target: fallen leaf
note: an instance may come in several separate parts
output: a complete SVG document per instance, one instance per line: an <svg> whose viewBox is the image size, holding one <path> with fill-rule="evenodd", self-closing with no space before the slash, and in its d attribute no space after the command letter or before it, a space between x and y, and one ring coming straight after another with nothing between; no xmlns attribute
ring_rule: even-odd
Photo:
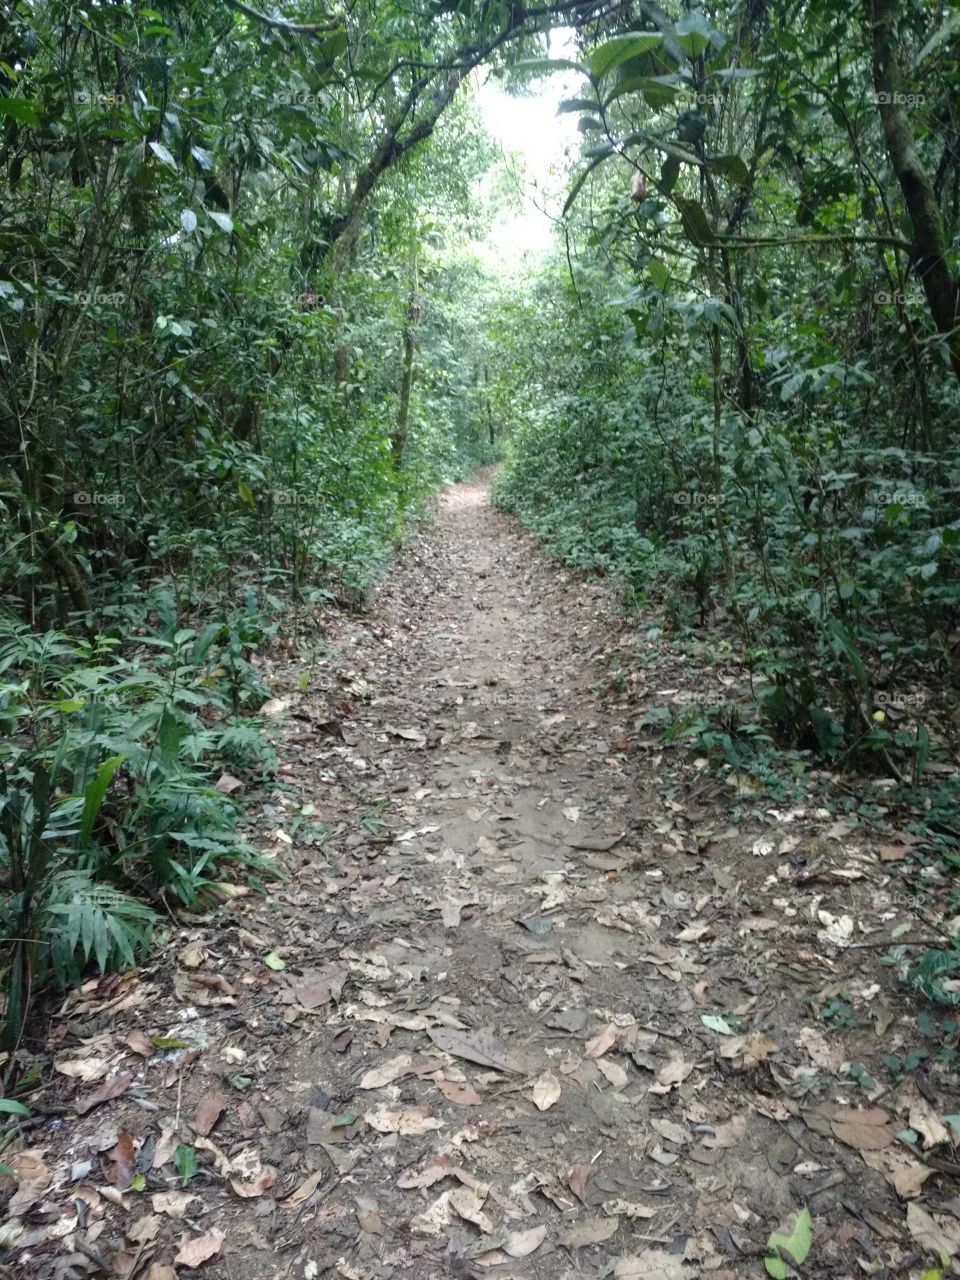
<svg viewBox="0 0 960 1280"><path fill-rule="evenodd" d="M75 1100L74 1106L78 1115L84 1115L97 1106L117 1098L125 1091L131 1082L133 1075L129 1072L121 1072L107 1081L94 1093L82 1099Z"/></svg>
<svg viewBox="0 0 960 1280"><path fill-rule="evenodd" d="M255 1178L249 1181L238 1179L230 1179L230 1184L235 1193L243 1199L260 1197L275 1184L278 1176L277 1170L266 1165Z"/></svg>
<svg viewBox="0 0 960 1280"><path fill-rule="evenodd" d="M453 1056L501 1071L523 1075L523 1067L510 1053L507 1047L490 1034L480 1031L463 1031L447 1028L432 1028L426 1033L437 1047Z"/></svg>
<svg viewBox="0 0 960 1280"><path fill-rule="evenodd" d="M619 1217L599 1217L585 1220L570 1227L560 1235L560 1243L564 1246L571 1249L584 1247L606 1241L614 1235L619 1227Z"/></svg>
<svg viewBox="0 0 960 1280"><path fill-rule="evenodd" d="M596 1060L608 1051L616 1041L618 1033L617 1026L609 1024L587 1042L584 1049L584 1055L587 1059Z"/></svg>
<svg viewBox="0 0 960 1280"><path fill-rule="evenodd" d="M405 1136L415 1136L443 1127L442 1121L424 1114L421 1108L411 1108L404 1111L381 1108L376 1111L365 1113L364 1121L380 1133L398 1133Z"/></svg>
<svg viewBox="0 0 960 1280"><path fill-rule="evenodd" d="M225 1237L223 1232L215 1228L198 1237L190 1237L185 1234L181 1237L179 1251L174 1259L174 1265L182 1265L191 1269L197 1268L203 1263L220 1252Z"/></svg>
<svg viewBox="0 0 960 1280"><path fill-rule="evenodd" d="M647 1249L640 1254L623 1256L615 1264L613 1274L614 1280L685 1280L681 1256L656 1249Z"/></svg>
<svg viewBox="0 0 960 1280"><path fill-rule="evenodd" d="M483 1100L480 1094L470 1087L445 1080L437 1081L437 1086L447 1099L454 1104L464 1106L474 1106L481 1105Z"/></svg>
<svg viewBox="0 0 960 1280"><path fill-rule="evenodd" d="M921 1248L941 1261L953 1258L960 1252L960 1223L955 1218L930 1213L913 1200L907 1206L906 1221L908 1230Z"/></svg>
<svg viewBox="0 0 960 1280"><path fill-rule="evenodd" d="M440 1235L448 1224L453 1220L450 1202L453 1191L446 1191L439 1196L426 1210L412 1218L409 1225L412 1233L422 1235Z"/></svg>
<svg viewBox="0 0 960 1280"><path fill-rule="evenodd" d="M110 1155L109 1176L111 1183L121 1190L125 1190L130 1187L136 1173L136 1155L131 1135L125 1131L118 1135L116 1144Z"/></svg>
<svg viewBox="0 0 960 1280"><path fill-rule="evenodd" d="M541 1112L547 1110L557 1102L561 1095L561 1086L556 1076L548 1072L541 1075L534 1084L532 1094L532 1100Z"/></svg>
<svg viewBox="0 0 960 1280"><path fill-rule="evenodd" d="M592 1173L592 1167L581 1163L573 1166L567 1174L567 1184L572 1192L582 1203L586 1205L586 1187Z"/></svg>
<svg viewBox="0 0 960 1280"><path fill-rule="evenodd" d="M629 1078L625 1069L618 1063L612 1060L601 1058L596 1061L597 1067L616 1090L625 1088L629 1082Z"/></svg>
<svg viewBox="0 0 960 1280"><path fill-rule="evenodd" d="M208 1137L218 1121L226 1107L227 1101L224 1095L215 1090L203 1095L195 1110L192 1126L195 1132L204 1137Z"/></svg>
<svg viewBox="0 0 960 1280"><path fill-rule="evenodd" d="M139 1055L148 1058L152 1057L156 1051L153 1041L144 1033L138 1029L133 1029L124 1037L124 1041L130 1049Z"/></svg>
<svg viewBox="0 0 960 1280"><path fill-rule="evenodd" d="M923 1146L928 1149L949 1142L950 1138L949 1132L928 1103L924 1099L919 1099L910 1107L909 1118L909 1126L919 1134L924 1140Z"/></svg>
<svg viewBox="0 0 960 1280"><path fill-rule="evenodd" d="M51 1180L51 1173L42 1158L41 1150L31 1148L9 1156L4 1153L3 1160L13 1172L17 1182L17 1188L6 1208L6 1216L12 1220L29 1210L43 1195Z"/></svg>
<svg viewBox="0 0 960 1280"><path fill-rule="evenodd" d="M243 786L243 781L228 772L223 772L214 785L215 789L223 794L229 795Z"/></svg>
<svg viewBox="0 0 960 1280"><path fill-rule="evenodd" d="M668 1093L688 1078L694 1068L692 1063L688 1063L679 1057L670 1060L661 1067L657 1074L655 1083L649 1086L648 1091L655 1094L664 1094Z"/></svg>
<svg viewBox="0 0 960 1280"><path fill-rule="evenodd" d="M656 1208L648 1207L635 1202L630 1202L620 1199L605 1201L602 1207L605 1213L611 1216L622 1216L632 1220L648 1220L654 1217L658 1211Z"/></svg>
<svg viewBox="0 0 960 1280"><path fill-rule="evenodd" d="M756 1033L747 1035L734 1037L721 1043L719 1047L720 1057L733 1062L737 1069L750 1069L763 1063L778 1047L777 1043L768 1036Z"/></svg>
<svg viewBox="0 0 960 1280"><path fill-rule="evenodd" d="M180 1220L184 1218L191 1202L200 1199L196 1194L186 1191L172 1191L153 1194L151 1198L151 1204L155 1213L164 1214L174 1219Z"/></svg>
<svg viewBox="0 0 960 1280"><path fill-rule="evenodd" d="M483 1211L486 1196L479 1194L470 1187L462 1186L450 1193L448 1202L460 1217L476 1225L486 1234L492 1234L494 1229L491 1220Z"/></svg>
<svg viewBox="0 0 960 1280"><path fill-rule="evenodd" d="M504 1252L514 1258L521 1258L529 1256L542 1244L547 1235L548 1229L546 1225L539 1225L523 1231L512 1233L504 1243L502 1247Z"/></svg>
<svg viewBox="0 0 960 1280"><path fill-rule="evenodd" d="M411 1055L405 1054L393 1058L378 1067L368 1070L362 1077L359 1083L359 1088L366 1090L382 1088L410 1072L412 1067L413 1059Z"/></svg>
<svg viewBox="0 0 960 1280"><path fill-rule="evenodd" d="M127 1239L137 1244L147 1244L156 1239L162 1224L159 1216L155 1214L145 1214L125 1230Z"/></svg>
<svg viewBox="0 0 960 1280"><path fill-rule="evenodd" d="M70 1078L80 1080L84 1083L92 1083L103 1078L109 1073L111 1066L110 1062L90 1057L81 1059L54 1059L53 1066L57 1072Z"/></svg>
<svg viewBox="0 0 960 1280"><path fill-rule="evenodd" d="M264 703L260 708L257 714L262 716L273 717L278 715L287 710L291 704L289 698L271 698Z"/></svg>
<svg viewBox="0 0 960 1280"><path fill-rule="evenodd" d="M835 1137L847 1145L861 1151L878 1151L888 1146L894 1141L895 1133L889 1122L889 1118L885 1112L878 1108L857 1109L836 1107L832 1109L834 1113L830 1118L830 1125Z"/></svg>
<svg viewBox="0 0 960 1280"><path fill-rule="evenodd" d="M822 1033L810 1027L803 1027L797 1038L797 1045L804 1048L814 1063L835 1075L846 1060L842 1048L835 1040L832 1046Z"/></svg>
<svg viewBox="0 0 960 1280"><path fill-rule="evenodd" d="M295 1207L303 1203L313 1195L323 1180L325 1171L321 1169L316 1171L309 1176L282 1202L285 1207Z"/></svg>

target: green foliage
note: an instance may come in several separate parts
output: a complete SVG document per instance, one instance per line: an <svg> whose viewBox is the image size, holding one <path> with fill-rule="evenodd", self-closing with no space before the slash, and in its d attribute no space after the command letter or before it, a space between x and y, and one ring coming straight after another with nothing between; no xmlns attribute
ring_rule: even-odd
<svg viewBox="0 0 960 1280"><path fill-rule="evenodd" d="M811 1249L813 1238L813 1225L809 1210L805 1208L795 1215L790 1233L772 1232L768 1240L767 1249L771 1252L764 1260L766 1272L776 1280L785 1280L788 1275L790 1262L799 1265L804 1263Z"/></svg>

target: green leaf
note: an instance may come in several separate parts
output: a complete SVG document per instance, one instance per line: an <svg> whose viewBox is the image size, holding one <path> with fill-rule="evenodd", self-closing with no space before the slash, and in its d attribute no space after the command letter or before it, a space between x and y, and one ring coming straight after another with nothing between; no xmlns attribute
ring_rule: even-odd
<svg viewBox="0 0 960 1280"><path fill-rule="evenodd" d="M657 33L644 32L642 33L625 33L614 37L597 48L590 54L590 69L594 77L601 78L623 62L647 52L661 43L662 37Z"/></svg>
<svg viewBox="0 0 960 1280"><path fill-rule="evenodd" d="M651 259L647 265L647 269L654 284L659 290L665 290L670 282L670 272L666 265L658 259Z"/></svg>
<svg viewBox="0 0 960 1280"><path fill-rule="evenodd" d="M285 970L286 966L285 961L276 954L276 952L272 952L264 957L264 962L270 970L279 971Z"/></svg>
<svg viewBox="0 0 960 1280"><path fill-rule="evenodd" d="M225 212L211 210L207 210L207 214L210 219L223 230L229 233L234 231L234 224L230 215Z"/></svg>
<svg viewBox="0 0 960 1280"><path fill-rule="evenodd" d="M0 1113L3 1113L27 1116L31 1114L30 1110L23 1104L12 1099L0 1098Z"/></svg>
<svg viewBox="0 0 960 1280"><path fill-rule="evenodd" d="M564 204L562 213L565 215L571 207L591 172L605 159L615 153L612 144L606 144L593 158L587 166L576 178Z"/></svg>
<svg viewBox="0 0 960 1280"><path fill-rule="evenodd" d="M749 170L741 157L735 154L727 154L709 158L706 162L708 168L712 171L720 174L741 186L746 186L749 182Z"/></svg>
<svg viewBox="0 0 960 1280"><path fill-rule="evenodd" d="M577 62L561 58L554 59L546 58L530 58L528 59L521 59L513 65L513 70L527 73L544 75L563 70L576 70L586 76L590 76L590 70Z"/></svg>
<svg viewBox="0 0 960 1280"><path fill-rule="evenodd" d="M22 98L0 97L0 115L4 115L17 121L29 125L40 125L40 116L36 106L33 102Z"/></svg>
<svg viewBox="0 0 960 1280"><path fill-rule="evenodd" d="M675 25L673 34L677 42L691 59L701 55L711 42L712 31L702 13L694 10L685 14Z"/></svg>
<svg viewBox="0 0 960 1280"><path fill-rule="evenodd" d="M157 158L165 165L175 170L177 169L177 164L172 154L167 147L160 143L155 141L149 141L149 147Z"/></svg>
<svg viewBox="0 0 960 1280"><path fill-rule="evenodd" d="M242 502L251 509L255 509L256 504L253 492L249 484L241 478L238 478L237 483L238 492Z"/></svg>
<svg viewBox="0 0 960 1280"><path fill-rule="evenodd" d="M557 108L556 114L559 115L579 111L584 111L591 112L596 111L597 107L596 101L583 98L572 98L561 101Z"/></svg>
<svg viewBox="0 0 960 1280"><path fill-rule="evenodd" d="M102 762L93 781L84 790L84 804L78 834L79 843L85 844L90 840L95 822L110 784L118 768L128 758L123 753L112 757Z"/></svg>
<svg viewBox="0 0 960 1280"><path fill-rule="evenodd" d="M715 237L708 218L702 207L697 201L676 197L675 202L680 213L684 231L688 239L697 247L711 247L715 242Z"/></svg>
<svg viewBox="0 0 960 1280"><path fill-rule="evenodd" d="M194 1148L185 1144L178 1144L174 1154L174 1165L181 1178L181 1185L186 1186L199 1170L196 1152Z"/></svg>
<svg viewBox="0 0 960 1280"><path fill-rule="evenodd" d="M706 1027L723 1035L731 1035L735 1034L734 1030L723 1016L719 1015L705 1014L701 1014L701 1020Z"/></svg>
<svg viewBox="0 0 960 1280"><path fill-rule="evenodd" d="M604 105L608 106L621 97L634 92L641 92L647 104L655 108L668 105L674 101L679 91L678 86L673 81L675 77L654 77L643 75L625 76L613 89L607 97Z"/></svg>
<svg viewBox="0 0 960 1280"><path fill-rule="evenodd" d="M803 1263L809 1254L813 1239L813 1225L809 1209L805 1208L796 1215L790 1234L773 1232L768 1239L767 1248L775 1252L774 1256L765 1260L766 1269L771 1276L786 1277L786 1271L776 1253L785 1254L793 1262L799 1265Z"/></svg>
<svg viewBox="0 0 960 1280"><path fill-rule="evenodd" d="M664 194L668 194L673 190L680 173L680 161L674 156L667 156L662 165L658 184L659 188Z"/></svg>
<svg viewBox="0 0 960 1280"><path fill-rule="evenodd" d="M862 689L866 692L870 691L871 683L870 677L857 649L855 639L847 627L839 619L835 618L830 621L830 629L840 650L848 657L856 678Z"/></svg>
<svg viewBox="0 0 960 1280"><path fill-rule="evenodd" d="M184 232L191 233L197 228L197 217L195 213L192 209L184 209L180 215L180 222Z"/></svg>

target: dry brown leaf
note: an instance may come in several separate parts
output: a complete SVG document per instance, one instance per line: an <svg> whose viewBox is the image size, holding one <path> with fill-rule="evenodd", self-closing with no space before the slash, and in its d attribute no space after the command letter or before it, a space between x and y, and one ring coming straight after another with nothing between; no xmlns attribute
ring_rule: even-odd
<svg viewBox="0 0 960 1280"><path fill-rule="evenodd" d="M429 1029L427 1033L435 1045L443 1051L471 1062L498 1070L515 1074L523 1074L523 1066L512 1056L507 1048L493 1036L481 1031L464 1031L444 1027Z"/></svg>
<svg viewBox="0 0 960 1280"><path fill-rule="evenodd" d="M942 1257L955 1258L960 1251L960 1223L955 1218L931 1214L913 1200L907 1206L906 1220L908 1229L919 1246L926 1252L939 1259Z"/></svg>
<svg viewBox="0 0 960 1280"><path fill-rule="evenodd" d="M474 1106L481 1105L483 1100L480 1094L468 1085L462 1085L442 1079L436 1082L439 1089L448 1100L456 1105L467 1106Z"/></svg>
<svg viewBox="0 0 960 1280"><path fill-rule="evenodd" d="M30 1148L10 1156L4 1155L4 1161L14 1172L17 1182L17 1188L6 1209L6 1217L13 1219L24 1213L42 1197L51 1179L51 1173L42 1158L42 1149Z"/></svg>
<svg viewBox="0 0 960 1280"><path fill-rule="evenodd" d="M173 1267L152 1263L144 1276L144 1280L178 1280L177 1274Z"/></svg>
<svg viewBox="0 0 960 1280"><path fill-rule="evenodd" d="M122 1191L129 1188L136 1174L136 1155L132 1138L130 1134L124 1131L118 1135L116 1144L111 1152L108 1175L112 1184Z"/></svg>
<svg viewBox="0 0 960 1280"><path fill-rule="evenodd" d="M614 1280L685 1280L681 1256L656 1249L646 1249L641 1254L624 1256L617 1260L613 1274Z"/></svg>
<svg viewBox="0 0 960 1280"><path fill-rule="evenodd" d="M282 1202L285 1207L296 1207L310 1198L316 1191L324 1177L324 1170L320 1169L311 1174Z"/></svg>
<svg viewBox="0 0 960 1280"><path fill-rule="evenodd" d="M483 1211L486 1196L478 1194L473 1188L462 1186L449 1193L448 1203L461 1218L474 1224L485 1234L492 1234L494 1229L491 1220Z"/></svg>
<svg viewBox="0 0 960 1280"><path fill-rule="evenodd" d="M595 1061L596 1065L616 1091L626 1087L629 1082L629 1077L625 1069L618 1062L602 1058Z"/></svg>
<svg viewBox="0 0 960 1280"><path fill-rule="evenodd" d="M571 1249L584 1247L606 1241L614 1235L619 1227L619 1217L598 1217L584 1220L561 1233L560 1244Z"/></svg>
<svg viewBox="0 0 960 1280"><path fill-rule="evenodd" d="M587 1184L592 1174L592 1169L590 1165L580 1163L573 1166L567 1174L567 1184L572 1193L586 1206L586 1192Z"/></svg>
<svg viewBox="0 0 960 1280"><path fill-rule="evenodd" d="M837 1107L830 1119L830 1126L835 1137L847 1145L861 1151L878 1151L888 1146L894 1141L895 1133L889 1122L889 1118L885 1112L878 1108L846 1109Z"/></svg>
<svg viewBox="0 0 960 1280"><path fill-rule="evenodd" d="M214 1228L198 1237L191 1237L185 1234L181 1237L179 1250L174 1260L174 1265L181 1265L191 1269L199 1267L203 1263L220 1252L224 1239L224 1233L218 1229Z"/></svg>
<svg viewBox="0 0 960 1280"><path fill-rule="evenodd" d="M746 1132L747 1122L747 1117L742 1115L733 1117L728 1122L714 1126L714 1135L705 1137L703 1145L709 1149L719 1148L724 1149L738 1145L742 1140Z"/></svg>
<svg viewBox="0 0 960 1280"><path fill-rule="evenodd" d="M206 951L200 944L194 943L182 949L178 955L178 960L181 965L189 969L194 969L199 968L206 958Z"/></svg>
<svg viewBox="0 0 960 1280"><path fill-rule="evenodd" d="M162 1224L160 1216L156 1214L145 1214L125 1230L127 1239L138 1244L146 1244L156 1239Z"/></svg>
<svg viewBox="0 0 960 1280"><path fill-rule="evenodd" d="M950 1133L937 1116L928 1102L921 1098L911 1106L909 1114L909 1126L923 1138L923 1146L927 1149L941 1145L950 1141Z"/></svg>
<svg viewBox="0 0 960 1280"><path fill-rule="evenodd" d="M268 1166L264 1166L256 1177L249 1181L238 1179L230 1179L230 1184L235 1194L242 1198L256 1198L262 1195L275 1184L278 1176L277 1170Z"/></svg>
<svg viewBox="0 0 960 1280"><path fill-rule="evenodd" d="M73 1079L77 1079L88 1084L104 1078L109 1072L111 1068L111 1062L100 1059L90 1057L79 1059L54 1059L53 1066L57 1072Z"/></svg>
<svg viewBox="0 0 960 1280"><path fill-rule="evenodd" d="M541 1225L511 1234L503 1245L503 1251L511 1257L517 1258L527 1257L540 1247L547 1235L548 1229L546 1225Z"/></svg>
<svg viewBox="0 0 960 1280"><path fill-rule="evenodd" d="M561 1095L561 1087L557 1077L550 1072L546 1072L539 1077L533 1087L532 1100L541 1112L550 1108L558 1101Z"/></svg>
<svg viewBox="0 0 960 1280"><path fill-rule="evenodd" d="M422 1189L433 1185L444 1178L452 1175L453 1169L447 1164L438 1162L429 1164L422 1169L414 1169L406 1170L396 1182L399 1189Z"/></svg>
<svg viewBox="0 0 960 1280"><path fill-rule="evenodd" d="M892 1185L901 1199L910 1200L919 1194L925 1182L934 1172L932 1168L919 1163L903 1148L891 1146L879 1151L860 1151L861 1158L868 1166L880 1172L887 1182Z"/></svg>
<svg viewBox="0 0 960 1280"><path fill-rule="evenodd" d="M603 1056L613 1045L616 1041L618 1033L617 1026L610 1023L585 1044L584 1055L587 1059L595 1060Z"/></svg>
<svg viewBox="0 0 960 1280"><path fill-rule="evenodd" d="M162 1214L181 1221L185 1216L191 1202L201 1198L195 1194L187 1191L172 1191L152 1194L151 1204L155 1213Z"/></svg>
<svg viewBox="0 0 960 1280"><path fill-rule="evenodd" d="M380 1133L398 1133L405 1136L414 1136L444 1127L441 1120L425 1115L421 1108L410 1108L406 1110L392 1110L382 1107L377 1110L366 1113L364 1117L365 1122Z"/></svg>
<svg viewBox="0 0 960 1280"><path fill-rule="evenodd" d="M603 1202L602 1209L609 1216L625 1217L631 1220L647 1220L654 1217L658 1211L656 1208L648 1207L636 1202L630 1202L620 1199L614 1199Z"/></svg>
<svg viewBox="0 0 960 1280"><path fill-rule="evenodd" d="M771 1037L758 1033L725 1038L719 1047L721 1057L734 1063L737 1069L750 1069L763 1063L779 1047Z"/></svg>
<svg viewBox="0 0 960 1280"><path fill-rule="evenodd" d="M125 1091L131 1082L133 1075L129 1072L121 1072L104 1082L98 1090L82 1099L75 1101L74 1106L78 1115L85 1115L95 1107L118 1097Z"/></svg>
<svg viewBox="0 0 960 1280"><path fill-rule="evenodd" d="M366 1090L382 1088L409 1073L412 1067L413 1059L408 1053L393 1058L377 1067L369 1070L363 1075L359 1083L359 1088Z"/></svg>
<svg viewBox="0 0 960 1280"><path fill-rule="evenodd" d="M663 1065L658 1072L655 1083L649 1086L648 1092L656 1094L667 1094L687 1079L694 1069L693 1064L685 1062L682 1058L673 1058Z"/></svg>
<svg viewBox="0 0 960 1280"><path fill-rule="evenodd" d="M809 1027L803 1027L797 1038L797 1045L804 1048L815 1064L835 1074L838 1072L846 1059L841 1045L835 1039L831 1044L820 1031Z"/></svg>
<svg viewBox="0 0 960 1280"><path fill-rule="evenodd" d="M203 1096L197 1106L194 1115L192 1126L195 1132L201 1136L208 1137L220 1118L227 1105L227 1099L221 1092L213 1090Z"/></svg>
<svg viewBox="0 0 960 1280"><path fill-rule="evenodd" d="M137 1054L146 1058L152 1057L156 1050L151 1039L145 1033L138 1029L131 1029L124 1038L124 1043Z"/></svg>

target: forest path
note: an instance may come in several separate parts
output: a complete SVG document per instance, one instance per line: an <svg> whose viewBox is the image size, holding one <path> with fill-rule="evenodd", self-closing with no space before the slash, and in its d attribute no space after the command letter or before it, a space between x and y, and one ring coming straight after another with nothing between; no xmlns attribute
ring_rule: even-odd
<svg viewBox="0 0 960 1280"><path fill-rule="evenodd" d="M125 1095L75 1123L70 1155L109 1150L119 1130L167 1144L148 1191L176 1187L168 1161L176 1140L197 1148L203 1170L188 1186L195 1200L155 1200L144 1275L163 1280L183 1234L188 1257L213 1251L196 1274L225 1280L486 1276L522 1280L761 1276L767 1235L805 1204L814 1216L814 1276L855 1275L857 1255L907 1267L912 1251L891 1179L897 1173L920 1184L928 1170L889 1145L911 1108L927 1106L912 1086L864 1113L834 1104L868 1104L863 1086L835 1072L879 1052L875 1021L895 1022L897 997L875 951L845 951L818 937L817 908L869 918L892 902L874 855L811 831L808 816L737 795L680 752L667 752L636 721L678 672L656 667L656 637L643 646L611 609L609 591L551 563L515 521L491 509L485 484L451 489L432 528L413 538L370 614L331 620L333 649L300 692L300 663L275 673L278 692L288 695L281 781L264 806L259 842L282 859L288 879L267 893L234 900L235 928L200 920L176 940L174 974L161 961L139 979L145 996L124 1016L152 1034L178 1032L199 1047L142 1065L147 1112ZM595 692L603 659L626 637L649 661L636 680ZM841 1030L816 1022L811 1009L835 990L863 1017ZM127 1193L129 1223L148 1208Z"/></svg>

